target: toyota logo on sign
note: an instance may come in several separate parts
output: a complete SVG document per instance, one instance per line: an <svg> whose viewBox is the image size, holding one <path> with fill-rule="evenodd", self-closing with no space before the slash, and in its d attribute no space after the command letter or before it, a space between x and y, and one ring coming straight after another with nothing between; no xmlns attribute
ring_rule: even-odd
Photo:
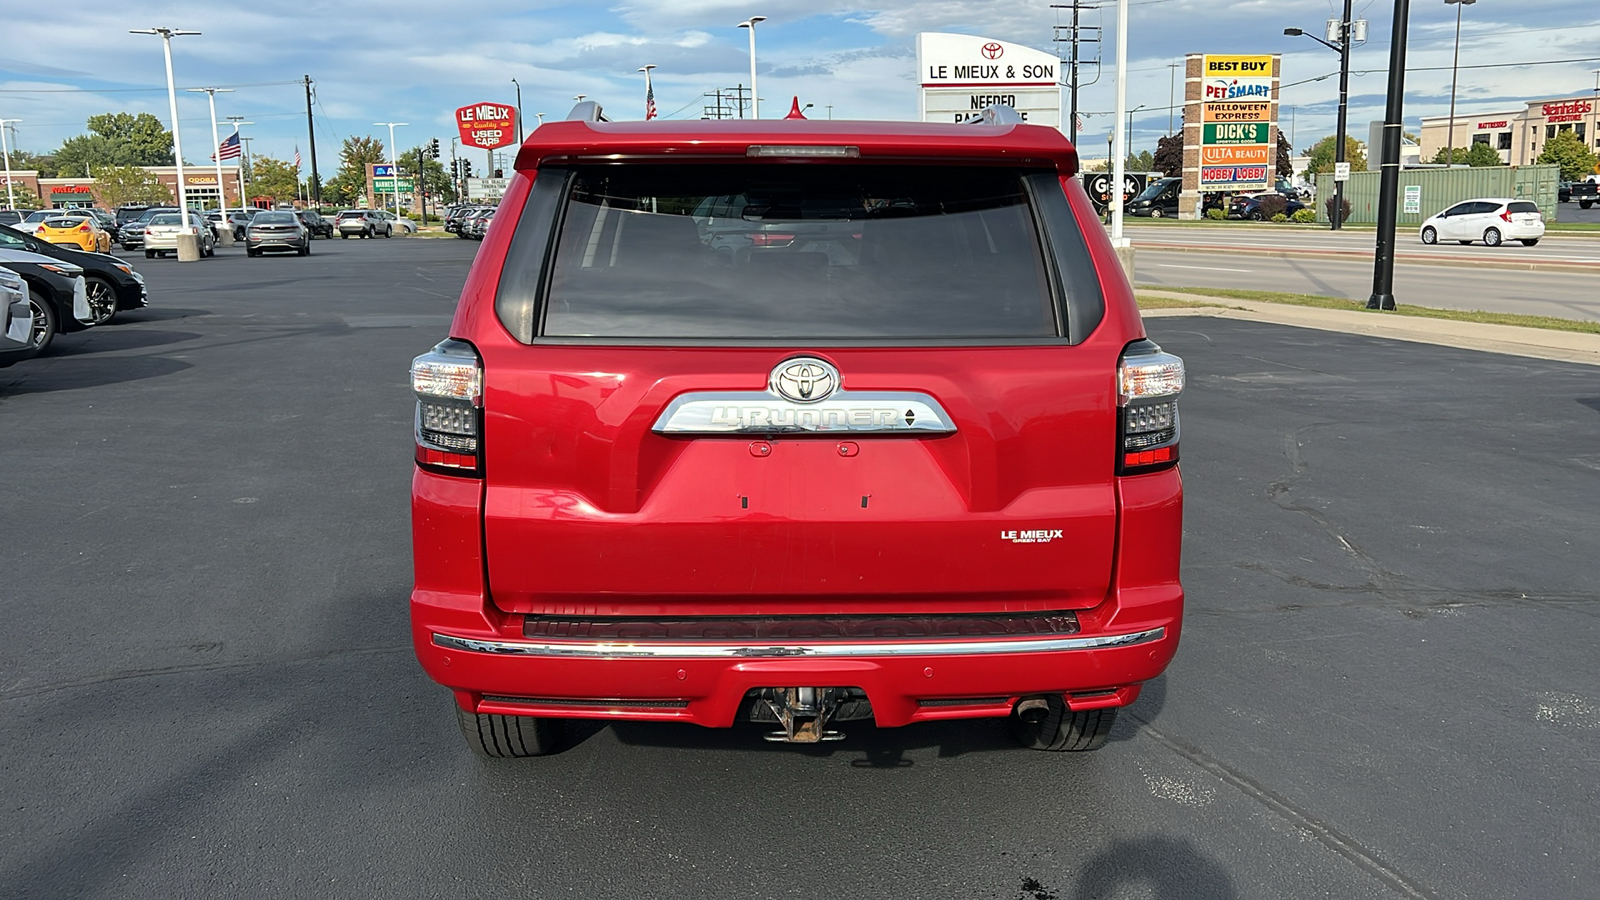
<svg viewBox="0 0 1600 900"><path fill-rule="evenodd" d="M981 48L981 53L987 59L992 60L997 59L1003 55L1003 46L997 42L987 42Z"/></svg>
<svg viewBox="0 0 1600 900"><path fill-rule="evenodd" d="M795 402L808 403L821 401L833 393L839 385L839 376L837 368L818 358L803 357L788 360L779 364L772 372L770 378L771 389L781 397Z"/></svg>

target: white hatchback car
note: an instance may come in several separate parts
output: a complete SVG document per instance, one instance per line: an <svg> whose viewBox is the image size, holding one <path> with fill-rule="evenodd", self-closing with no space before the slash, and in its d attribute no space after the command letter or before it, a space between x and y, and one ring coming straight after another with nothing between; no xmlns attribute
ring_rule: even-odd
<svg viewBox="0 0 1600 900"><path fill-rule="evenodd" d="M1527 246L1534 246L1545 234L1545 224L1538 206L1531 201L1506 198L1485 198L1458 203L1427 219L1420 228L1419 236L1422 243L1431 245L1446 240L1454 240L1465 245L1479 240L1492 247L1498 246L1507 241L1519 241Z"/></svg>

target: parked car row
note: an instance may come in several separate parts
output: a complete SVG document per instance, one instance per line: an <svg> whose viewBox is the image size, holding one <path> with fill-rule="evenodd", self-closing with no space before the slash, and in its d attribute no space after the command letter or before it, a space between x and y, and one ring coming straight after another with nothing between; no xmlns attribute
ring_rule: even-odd
<svg viewBox="0 0 1600 900"><path fill-rule="evenodd" d="M496 206L464 206L451 208L447 213L444 224L445 231L456 234L458 238L482 240L496 211Z"/></svg>

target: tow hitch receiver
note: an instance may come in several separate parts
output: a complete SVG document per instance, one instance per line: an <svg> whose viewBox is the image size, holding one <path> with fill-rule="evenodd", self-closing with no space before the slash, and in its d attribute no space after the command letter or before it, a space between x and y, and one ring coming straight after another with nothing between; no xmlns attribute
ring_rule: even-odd
<svg viewBox="0 0 1600 900"><path fill-rule="evenodd" d="M806 743L842 740L845 734L825 728L848 693L844 688L792 687L778 688L763 692L762 698L783 726L783 730L764 735L766 740L775 742Z"/></svg>

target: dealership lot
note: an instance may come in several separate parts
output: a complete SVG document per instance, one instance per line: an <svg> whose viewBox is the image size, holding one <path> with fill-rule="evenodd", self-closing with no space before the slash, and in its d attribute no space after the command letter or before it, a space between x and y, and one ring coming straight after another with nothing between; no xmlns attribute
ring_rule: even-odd
<svg viewBox="0 0 1600 900"><path fill-rule="evenodd" d="M1599 878L1600 673L1593 664L1595 506L1600 395L1592 368L1256 324L1180 317L1150 321L1151 336L1188 361L1192 382L1183 402L1190 614L1177 662L1126 714L1104 751L1066 758L1015 749L996 722L845 728L847 740L810 749L763 744L756 726L720 733L673 725L595 726L551 759L494 763L471 757L456 734L448 696L416 667L407 624L412 404L405 367L444 333L476 242L411 240L317 243L312 257L247 261L237 249L198 264L143 263L154 306L58 343L50 355L0 371L0 465L9 477L0 587L13 645L0 662L0 886L15 896L477 896L482 894L671 897L818 895L862 897L1585 897Z"/></svg>

